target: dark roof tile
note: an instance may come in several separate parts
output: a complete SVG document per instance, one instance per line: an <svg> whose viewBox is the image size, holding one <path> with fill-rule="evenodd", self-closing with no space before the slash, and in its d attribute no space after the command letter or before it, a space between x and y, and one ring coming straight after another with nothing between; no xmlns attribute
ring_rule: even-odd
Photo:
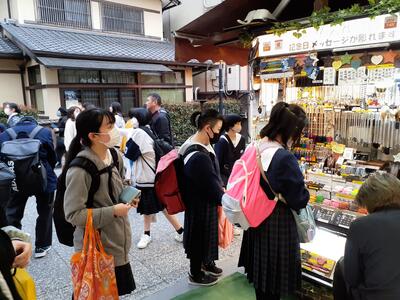
<svg viewBox="0 0 400 300"><path fill-rule="evenodd" d="M1 25L5 31L13 37L15 41L22 44L34 53L39 52L44 56L46 52L69 55L118 58L126 59L139 60L175 61L175 53L174 46L168 42L124 36L117 36L108 34L70 30L54 29L46 27L7 24L3 23Z"/></svg>
<svg viewBox="0 0 400 300"><path fill-rule="evenodd" d="M0 38L0 54L5 55L16 55L21 54L21 52L19 48L12 43L12 42L5 38Z"/></svg>

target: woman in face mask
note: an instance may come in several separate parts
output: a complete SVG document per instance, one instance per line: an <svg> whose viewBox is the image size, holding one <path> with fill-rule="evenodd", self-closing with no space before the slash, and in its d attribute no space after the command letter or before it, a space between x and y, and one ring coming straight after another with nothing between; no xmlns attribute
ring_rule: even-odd
<svg viewBox="0 0 400 300"><path fill-rule="evenodd" d="M304 183L304 179L296 158L290 151L291 146L299 141L303 130L307 123L307 117L302 108L297 105L280 102L273 107L268 124L260 132L261 139L259 146L263 168L269 184L261 178L260 184L270 200L275 198L274 192L282 195L286 202L278 201L271 215L256 228L250 228L244 232L239 261L239 266L243 266L248 279L254 285L257 300L267 300L279 299L293 294L301 288L301 270L300 247L296 224L291 210L298 211L306 206L309 200L309 194ZM266 150L272 148L276 151L271 160Z"/></svg>
<svg viewBox="0 0 400 300"><path fill-rule="evenodd" d="M87 211L86 205L91 182L91 175L81 168L77 167L69 167L72 161L77 157L83 157L93 162L100 171L100 185L93 199L93 223L96 229L99 229L102 243L107 254L114 256L115 271L119 295L129 294L136 288L128 256L131 245L131 229L128 217L129 210L132 206L128 204L119 203L118 199L123 189L124 168L122 158L114 148L119 143L120 135L114 125L115 121L114 115L106 110L96 108L80 113L76 120L77 136L72 140L63 172L66 172L66 188L64 202L64 210L67 221L76 226L74 234L74 246L76 251L81 251L86 223ZM118 163L114 161L113 157L117 157Z"/></svg>
<svg viewBox="0 0 400 300"><path fill-rule="evenodd" d="M4 108L4 112L8 117L7 124L9 127L13 127L18 123L21 118L19 115L22 112L16 103L6 103Z"/></svg>
<svg viewBox="0 0 400 300"><path fill-rule="evenodd" d="M180 154L184 156L184 190L186 209L185 213L184 234L184 246L187 256L190 260L189 284L196 285L205 286L214 285L217 281L217 277L222 276L222 270L216 266L215 261L218 260L218 208L221 204L221 200L223 193L223 188L219 173L218 162L211 144L216 143L219 139L219 134L223 124L223 119L216 110L210 109L203 112L204 113L196 112L191 117L191 122L193 126L197 128L197 132L183 144L180 150Z"/></svg>
<svg viewBox="0 0 400 300"><path fill-rule="evenodd" d="M76 136L77 132L75 124L75 121L78 115L81 111L79 107L75 106L71 106L67 111L67 116L68 118L65 124L64 137L64 143L66 150L67 152L74 137Z"/></svg>
<svg viewBox="0 0 400 300"><path fill-rule="evenodd" d="M218 160L220 167L220 171L221 177L225 186L226 186L234 164L236 160L240 159L240 158L244 151L246 146L244 137L240 133L242 129L242 124L241 126L242 119L239 115L235 114L231 114L224 117L224 126L223 131L225 132L218 141L215 146L215 150Z"/></svg>

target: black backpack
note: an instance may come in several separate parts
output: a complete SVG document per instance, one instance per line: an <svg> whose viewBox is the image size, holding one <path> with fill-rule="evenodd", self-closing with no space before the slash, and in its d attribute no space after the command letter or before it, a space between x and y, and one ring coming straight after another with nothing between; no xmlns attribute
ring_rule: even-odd
<svg viewBox="0 0 400 300"><path fill-rule="evenodd" d="M40 140L36 139L37 136L44 127L36 126L29 135L25 132L20 132L17 134L13 128L10 128L5 131L12 139L2 143L0 154L1 152L2 159L6 161L9 167L15 174L16 188L13 184L14 189L21 191L30 196L40 194L46 191L47 185L47 172L40 158L40 154L39 154L42 144Z"/></svg>
<svg viewBox="0 0 400 300"><path fill-rule="evenodd" d="M64 198L66 187L66 176L67 170L65 168L57 180L57 189L55 197L53 216L56 232L59 242L67 246L73 246L73 234L76 228L65 219L64 206ZM98 170L97 166L90 160L84 157L77 157L70 163L69 167L79 167L83 169L91 175L91 185L88 194L88 199L86 205L87 208L93 208L94 195L97 191L100 185L100 175L108 172L114 167L119 168L119 161L117 152L113 147L110 151L112 156L113 162L111 165L101 170ZM112 188L109 184L109 193L112 197Z"/></svg>
<svg viewBox="0 0 400 300"><path fill-rule="evenodd" d="M166 155L168 153L172 150L174 149L174 147L164 140L158 137L150 128L146 126L139 127L144 131L153 139L154 143L153 147L155 152L156 167L158 163L162 156Z"/></svg>

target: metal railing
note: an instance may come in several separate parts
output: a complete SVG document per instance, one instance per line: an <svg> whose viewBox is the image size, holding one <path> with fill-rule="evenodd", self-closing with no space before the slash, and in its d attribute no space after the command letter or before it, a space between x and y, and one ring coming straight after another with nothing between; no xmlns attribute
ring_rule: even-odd
<svg viewBox="0 0 400 300"><path fill-rule="evenodd" d="M102 18L102 27L104 31L115 32L127 33L132 34L144 35L144 27L143 10L119 4L108 2L104 2L101 4Z"/></svg>
<svg viewBox="0 0 400 300"><path fill-rule="evenodd" d="M60 26L79 28L87 29L91 29L92 26L91 21L91 11L90 0L36 0L37 13L38 21L42 23L55 25Z"/></svg>

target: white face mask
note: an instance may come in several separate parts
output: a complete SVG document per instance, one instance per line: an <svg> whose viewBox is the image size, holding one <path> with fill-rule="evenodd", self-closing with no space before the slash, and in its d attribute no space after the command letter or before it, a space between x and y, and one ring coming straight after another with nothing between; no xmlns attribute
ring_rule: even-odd
<svg viewBox="0 0 400 300"><path fill-rule="evenodd" d="M12 115L11 114L10 108L6 107L4 110L4 113L8 116Z"/></svg>
<svg viewBox="0 0 400 300"><path fill-rule="evenodd" d="M107 147L109 148L113 148L119 145L120 143L120 135L118 130L114 127L110 132L106 133L97 133L100 134L108 134L110 139L108 142L98 141Z"/></svg>
<svg viewBox="0 0 400 300"><path fill-rule="evenodd" d="M57 111L56 115L57 117L61 117L61 112L59 111Z"/></svg>

